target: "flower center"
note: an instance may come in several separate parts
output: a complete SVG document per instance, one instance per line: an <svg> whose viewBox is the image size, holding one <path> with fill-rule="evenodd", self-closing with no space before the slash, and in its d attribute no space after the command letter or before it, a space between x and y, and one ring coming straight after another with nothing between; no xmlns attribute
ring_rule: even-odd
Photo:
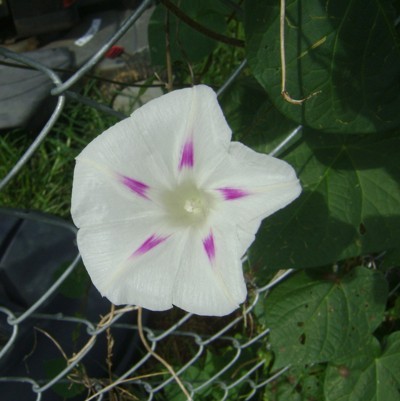
<svg viewBox="0 0 400 401"><path fill-rule="evenodd" d="M212 195L197 187L193 182L188 181L179 185L173 190L165 192L162 197L162 202L168 219L171 224L181 226L200 225L205 222L214 203L214 199Z"/></svg>
<svg viewBox="0 0 400 401"><path fill-rule="evenodd" d="M204 211L203 206L204 206L202 200L198 198L193 198L195 199L189 199L185 201L184 206L183 206L186 211L186 212L196 214L202 213Z"/></svg>

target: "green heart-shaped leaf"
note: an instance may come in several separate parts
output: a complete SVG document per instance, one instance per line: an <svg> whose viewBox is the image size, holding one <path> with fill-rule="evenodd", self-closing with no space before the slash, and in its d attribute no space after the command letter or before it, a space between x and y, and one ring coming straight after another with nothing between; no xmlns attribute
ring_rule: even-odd
<svg viewBox="0 0 400 401"><path fill-rule="evenodd" d="M284 101L281 95L281 74L279 20L279 0L247 0L245 4L246 15L245 26L248 59L254 75L269 94L272 101L281 112L298 123L321 131L337 133L367 133L384 131L400 125L400 57L399 38L395 28L395 16L392 4L387 0L337 0L333 1L311 0L291 0L286 2L285 39L287 89L291 96L300 99L317 92L300 107Z"/></svg>
<svg viewBox="0 0 400 401"><path fill-rule="evenodd" d="M387 285L382 273L364 268L358 267L343 276L337 274L314 271L296 273L272 290L265 304L267 312L264 316L259 316L260 321L270 328L270 342L275 355L274 367L278 368L288 365L301 365L310 363L325 362L349 355L357 354L363 350L370 341L371 334L382 321L387 297Z"/></svg>

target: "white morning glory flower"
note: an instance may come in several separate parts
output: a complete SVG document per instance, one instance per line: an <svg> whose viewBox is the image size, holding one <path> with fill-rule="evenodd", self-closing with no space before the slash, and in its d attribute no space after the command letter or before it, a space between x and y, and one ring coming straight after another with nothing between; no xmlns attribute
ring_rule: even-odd
<svg viewBox="0 0 400 401"><path fill-rule="evenodd" d="M93 140L78 156L74 176L72 199L72 217L78 228L78 245L85 265L94 284L100 292L115 304L135 304L151 310L166 310L175 305L187 311L202 315L222 316L232 312L245 300L247 292L242 270L241 258L253 241L261 220L290 203L300 194L301 188L293 168L284 161L254 151L238 142L231 142L231 131L225 120L213 90L206 86L201 85L188 89L178 90L155 99L134 112L130 117L118 123Z"/></svg>

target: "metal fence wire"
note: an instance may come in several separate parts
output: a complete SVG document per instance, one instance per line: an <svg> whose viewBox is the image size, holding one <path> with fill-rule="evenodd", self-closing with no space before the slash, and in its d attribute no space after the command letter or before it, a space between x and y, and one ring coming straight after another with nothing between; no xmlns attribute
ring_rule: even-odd
<svg viewBox="0 0 400 401"><path fill-rule="evenodd" d="M98 400L138 399L142 400L187 399L177 384L176 375L180 379L192 399L228 400L241 399L255 399L258 392L287 371L289 367L274 372L269 370L268 351L268 328L251 332L251 317L260 299L265 298L269 290L292 272L287 270L260 288L248 282L249 292L248 304L240 311L224 318L201 318L207 327L207 334L196 328L198 318L189 313L176 313L174 319L161 329L148 323L149 319L143 318L141 330L149 347L145 350L138 338L138 327L135 307L115 309L96 318L75 314L69 315L57 310L46 313L40 312L42 307L48 303L80 263L79 254L58 278L31 306L24 310L14 310L9 306L0 306L0 315L9 329L0 352L0 363L11 355L20 346L16 341L27 325L40 326L42 322L58 322L68 326L71 333L78 330L84 338L78 349L64 350L56 337L41 329L42 335L64 359L64 365L47 368L47 374L41 378L27 368L24 376L0 377L0 387L6 384L29 388L32 400L51 400L63 390L60 386L65 385L64 394L74 395L74 385L78 382L86 387L86 391L75 399ZM61 115L69 89L100 61L104 55L128 30L151 4L152 0L145 0L123 23L116 33L77 71L65 82L51 69L25 56L0 48L0 55L40 71L55 84L51 94L59 99L52 114L34 141L11 170L0 182L0 190L18 173L48 134ZM110 366L110 374L104 379L93 377L84 369L101 336L107 338L106 347L112 352L112 341L119 341L110 336L110 329L123 331L130 338L138 344L134 357L122 371L115 371ZM218 96L235 80L246 64L245 59L220 88ZM270 154L276 155L299 133L301 126L286 137ZM224 363L209 363L216 348L225 352ZM154 353L162 355L165 360L174 366L176 376L156 359ZM75 235L75 227L63 222L51 223L65 227ZM104 106L92 101L91 106L104 110ZM45 221L46 217L36 216L36 220ZM182 361L178 367L171 362ZM45 355L41 364L46 364Z"/></svg>

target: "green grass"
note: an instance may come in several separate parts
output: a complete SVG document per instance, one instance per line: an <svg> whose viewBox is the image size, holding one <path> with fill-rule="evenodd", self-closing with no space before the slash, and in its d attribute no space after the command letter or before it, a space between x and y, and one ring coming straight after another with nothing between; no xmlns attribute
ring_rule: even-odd
<svg viewBox="0 0 400 401"><path fill-rule="evenodd" d="M33 156L14 179L10 181L0 193L0 206L38 210L69 218L73 171L75 163L74 159L91 140L118 120L94 109L74 102L67 102L61 117ZM34 136L26 130L15 130L0 136L0 176L4 177L34 140ZM105 101L100 98L101 94L94 82L89 82L85 87L83 93L99 101Z"/></svg>
<svg viewBox="0 0 400 401"><path fill-rule="evenodd" d="M91 140L116 122L116 118L95 109L67 99L66 105L61 116L43 142L17 176L12 179L0 193L0 206L38 210L66 218L70 217L70 207L73 171L75 163L74 159ZM195 83L203 82L218 88L243 58L243 49L231 48L220 44L206 60L194 66ZM10 170L34 140L36 134L32 134L29 129L19 129L0 135L0 178L4 177ZM81 94L92 99L104 104L109 104L112 97L119 91L106 89L104 82L92 80L85 82ZM193 83L185 65L179 72L179 66L174 66L177 80L183 85Z"/></svg>

